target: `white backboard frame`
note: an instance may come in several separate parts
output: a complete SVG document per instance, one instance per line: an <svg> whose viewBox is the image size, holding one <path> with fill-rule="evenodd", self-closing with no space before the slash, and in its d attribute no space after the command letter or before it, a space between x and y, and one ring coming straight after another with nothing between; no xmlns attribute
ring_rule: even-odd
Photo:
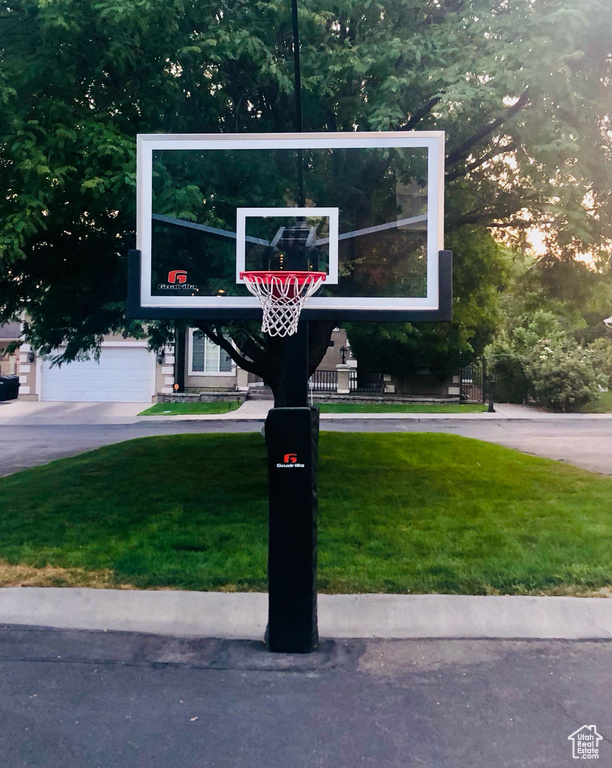
<svg viewBox="0 0 612 768"><path fill-rule="evenodd" d="M274 150L281 149L420 148L427 149L428 186L427 195L427 295L422 297L311 297L303 311L315 310L372 312L388 311L400 313L416 310L435 311L440 307L438 252L444 249L444 131L428 132L382 132L270 134L142 134L137 137L137 247L141 254L140 304L144 308L164 308L203 309L207 314L218 309L226 311L259 308L255 297L183 295L153 296L151 292L152 206L152 189L153 151L158 150ZM302 208L273 208L271 215L285 215L279 211L304 211ZM308 208L308 214L318 215L314 211L333 211L337 208ZM331 234L332 220L330 216L330 252L333 245ZM266 209L241 209L259 211Z"/></svg>

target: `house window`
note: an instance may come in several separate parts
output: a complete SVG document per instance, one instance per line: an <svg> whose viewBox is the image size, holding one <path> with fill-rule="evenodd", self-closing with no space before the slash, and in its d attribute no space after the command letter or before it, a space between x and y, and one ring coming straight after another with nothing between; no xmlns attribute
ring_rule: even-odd
<svg viewBox="0 0 612 768"><path fill-rule="evenodd" d="M231 375L235 374L234 364L230 356L222 349L199 331L191 329L190 334L190 374L227 374Z"/></svg>

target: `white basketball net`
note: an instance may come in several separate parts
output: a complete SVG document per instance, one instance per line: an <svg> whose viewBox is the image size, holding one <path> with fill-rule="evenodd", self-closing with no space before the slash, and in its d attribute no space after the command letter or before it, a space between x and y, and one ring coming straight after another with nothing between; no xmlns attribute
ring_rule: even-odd
<svg viewBox="0 0 612 768"><path fill-rule="evenodd" d="M298 326L300 314L306 300L316 292L327 276L324 272L243 272L239 274L249 291L259 299L263 312L261 330L271 336L285 337L296 333Z"/></svg>

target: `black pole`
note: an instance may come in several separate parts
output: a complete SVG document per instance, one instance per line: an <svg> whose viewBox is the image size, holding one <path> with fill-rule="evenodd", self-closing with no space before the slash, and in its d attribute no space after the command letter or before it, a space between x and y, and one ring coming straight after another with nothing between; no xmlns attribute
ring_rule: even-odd
<svg viewBox="0 0 612 768"><path fill-rule="evenodd" d="M301 76L300 61L299 27L298 22L298 13L297 0L291 0L292 23L293 39L294 75L295 105L295 128L296 132L301 133L303 129L302 124Z"/></svg>
<svg viewBox="0 0 612 768"><path fill-rule="evenodd" d="M317 474L319 417L317 409L308 407L308 323L301 319L297 333L283 340L281 375L274 408L268 414L265 430L268 458L269 496L268 591L269 608L267 638L269 649L274 652L310 653L318 644L316 576L317 566Z"/></svg>
<svg viewBox="0 0 612 768"><path fill-rule="evenodd" d="M269 649L274 652L297 653L311 653L318 643L316 577L317 563L317 491L318 411L307 407L272 408L267 417L265 430L268 456L269 494L268 596L268 616L267 641Z"/></svg>
<svg viewBox="0 0 612 768"><path fill-rule="evenodd" d="M295 131L299 133L303 132L301 77L298 11L297 0L291 0L292 29L293 39L294 77L295 119ZM297 149L297 167L298 199L297 203L298 207L304 207L305 203L303 171L303 154L301 149Z"/></svg>
<svg viewBox="0 0 612 768"><path fill-rule="evenodd" d="M494 403L493 398L493 389L494 379L489 370L487 366L486 359L483 358L483 378L486 384L486 391L488 398L488 413L495 413ZM484 403L484 397L483 400Z"/></svg>
<svg viewBox="0 0 612 768"><path fill-rule="evenodd" d="M185 366L186 356L185 333L185 324L182 322L175 322L175 382L178 386L177 392L182 393L185 388Z"/></svg>
<svg viewBox="0 0 612 768"><path fill-rule="evenodd" d="M301 319L296 333L284 339L281 354L281 372L274 407L268 414L265 430L268 456L269 496L268 596L269 609L267 635L268 646L272 652L310 653L318 644L316 578L317 562L317 475L319 418L317 409L308 407L308 376L309 370L308 323ZM292 15L295 94L295 131L302 133L301 82L297 0L291 0ZM297 151L298 207L305 206L302 150Z"/></svg>
<svg viewBox="0 0 612 768"><path fill-rule="evenodd" d="M297 332L283 339L281 373L275 403L276 407L308 407L308 323L302 319L299 324Z"/></svg>

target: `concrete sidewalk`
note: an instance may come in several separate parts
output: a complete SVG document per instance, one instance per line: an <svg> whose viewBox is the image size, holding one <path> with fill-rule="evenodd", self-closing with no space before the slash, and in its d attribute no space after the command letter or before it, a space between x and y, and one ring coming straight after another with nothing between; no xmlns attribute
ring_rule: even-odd
<svg viewBox="0 0 612 768"><path fill-rule="evenodd" d="M206 421L264 421L273 404L272 400L248 400L237 410L219 414L207 414L138 416L139 413L150 407L151 403L88 403L16 401L0 402L0 426L102 425L191 422ZM528 406L508 404L495 404L495 413L322 413L321 421L370 420L387 420L420 422L457 420L469 422L514 421L585 421L612 420L612 414L561 414L544 412Z"/></svg>
<svg viewBox="0 0 612 768"><path fill-rule="evenodd" d="M483 638L580 639L612 639L612 600L606 598L360 594L356 595L318 595L319 630L322 638ZM0 624L74 629L127 631L170 635L262 640L267 618L267 595L263 593L225 593L154 590L146 591L75 588L17 588L0 588Z"/></svg>

